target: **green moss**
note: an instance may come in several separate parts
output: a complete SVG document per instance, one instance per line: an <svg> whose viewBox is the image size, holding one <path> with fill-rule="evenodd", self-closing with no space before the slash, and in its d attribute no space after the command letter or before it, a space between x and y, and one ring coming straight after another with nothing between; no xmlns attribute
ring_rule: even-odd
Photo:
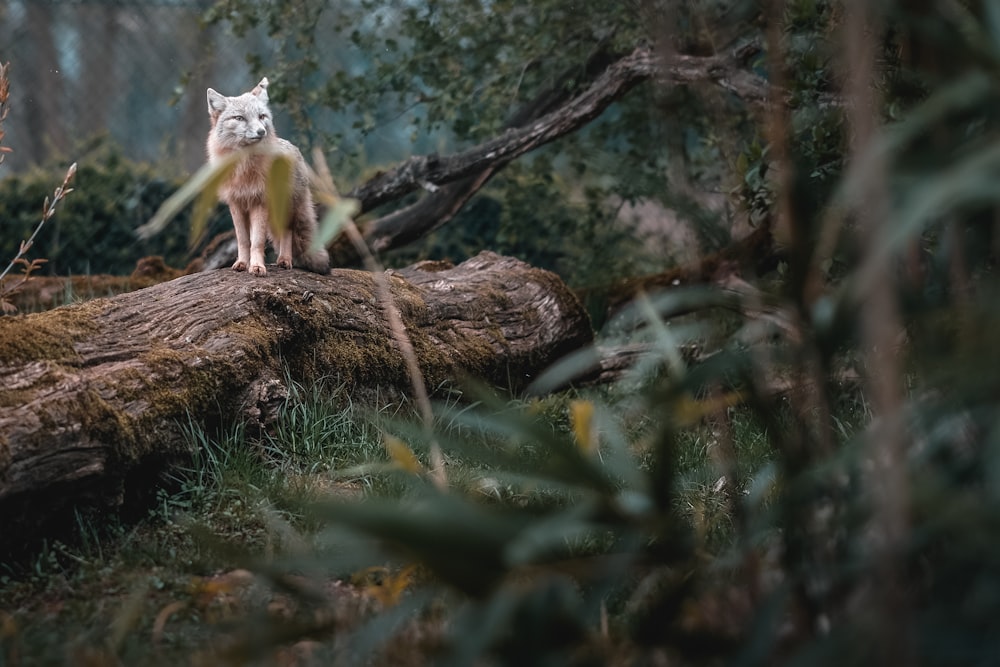
<svg viewBox="0 0 1000 667"><path fill-rule="evenodd" d="M387 384L398 385L405 380L405 367L402 358L386 338L370 334L358 333L354 335L346 334L332 337L319 347L319 363L329 369L333 369L341 376L355 384ZM360 377L363 372L364 380Z"/></svg>
<svg viewBox="0 0 1000 667"><path fill-rule="evenodd" d="M15 390L5 389L0 394L0 408L10 408L22 405L29 400L33 392L26 390Z"/></svg>
<svg viewBox="0 0 1000 667"><path fill-rule="evenodd" d="M114 408L94 391L80 391L73 409L81 425L82 431L98 442L115 445L112 449L119 459L138 459L136 430L132 421L122 410Z"/></svg>
<svg viewBox="0 0 1000 667"><path fill-rule="evenodd" d="M94 318L107 306L101 300L24 316L0 317L0 365L9 365L39 360L60 361L73 359L78 355L74 346L95 331Z"/></svg>
<svg viewBox="0 0 1000 667"><path fill-rule="evenodd" d="M12 459L9 442L6 435L0 432L0 471L5 471L8 467Z"/></svg>
<svg viewBox="0 0 1000 667"><path fill-rule="evenodd" d="M206 408L220 408L228 395L227 389L245 386L249 381L248 367L256 368L256 364L239 364L221 354L206 357L204 367L192 367L189 353L183 353L165 346L159 346L140 356L140 366L144 371L137 371L138 376L120 375L119 396L127 403L141 401L146 405L142 411L142 421L146 424L154 424L166 418L183 416L187 411L201 412Z"/></svg>

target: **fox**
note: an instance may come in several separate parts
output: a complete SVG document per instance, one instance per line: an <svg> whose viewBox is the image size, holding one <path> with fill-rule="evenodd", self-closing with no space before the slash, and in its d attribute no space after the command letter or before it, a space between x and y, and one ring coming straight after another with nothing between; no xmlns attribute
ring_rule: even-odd
<svg viewBox="0 0 1000 667"><path fill-rule="evenodd" d="M309 182L307 166L299 149L288 141L277 136L268 104L268 80L265 76L252 90L239 96L227 97L211 88L207 89L208 110L211 124L207 142L208 163L216 163L237 151L253 148L261 150L249 151L237 161L233 171L218 187L218 198L229 206L237 240L237 258L231 269L239 272L246 271L253 276L265 276L267 272L264 258L267 241L276 246L278 267L284 269L296 267L323 274L329 273L329 255L325 249L311 249L317 230L317 217ZM290 217L277 240L268 221L267 182L272 157L275 153L288 156L293 166L292 173Z"/></svg>

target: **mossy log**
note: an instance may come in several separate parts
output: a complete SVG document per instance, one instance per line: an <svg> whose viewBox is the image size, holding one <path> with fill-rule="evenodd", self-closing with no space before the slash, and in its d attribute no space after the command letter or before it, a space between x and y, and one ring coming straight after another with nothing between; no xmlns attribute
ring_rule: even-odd
<svg viewBox="0 0 1000 667"><path fill-rule="evenodd" d="M267 424L286 395L286 380L309 383L328 377L348 386L355 396L368 391L401 396L412 386L388 326L372 273L343 269L324 275L274 268L262 279L224 269L192 274L134 292L28 315L0 318L0 525L0 533L9 541L12 517L23 526L85 501L117 505L168 461L189 454L183 423L241 419ZM471 376L517 391L559 356L592 340L589 318L578 300L556 275L487 251L457 266L429 262L385 275L429 388Z"/></svg>

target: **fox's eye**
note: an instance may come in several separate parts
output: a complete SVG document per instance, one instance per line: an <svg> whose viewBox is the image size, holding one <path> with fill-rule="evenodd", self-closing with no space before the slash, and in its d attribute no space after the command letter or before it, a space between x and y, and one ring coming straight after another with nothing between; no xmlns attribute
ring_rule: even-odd
<svg viewBox="0 0 1000 667"><path fill-rule="evenodd" d="M239 122L244 122L245 120L244 116L240 115L236 115L238 116L234 116L233 119Z"/></svg>
<svg viewBox="0 0 1000 667"><path fill-rule="evenodd" d="M263 121L267 120L268 116L267 114L261 114L259 117L260 120Z"/></svg>

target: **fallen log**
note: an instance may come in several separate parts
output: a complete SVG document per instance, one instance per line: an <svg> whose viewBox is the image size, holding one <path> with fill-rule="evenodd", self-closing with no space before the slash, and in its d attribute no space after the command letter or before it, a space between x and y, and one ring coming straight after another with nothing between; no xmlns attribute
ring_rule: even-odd
<svg viewBox="0 0 1000 667"><path fill-rule="evenodd" d="M196 273L133 292L29 315L0 318L0 534L7 538L47 517L83 503L121 504L133 486L148 484L149 473L191 452L181 425L189 421L248 419L265 425L287 396L286 379L307 384L332 375L358 395L368 391L407 393L410 385L403 360L388 329L372 273L340 268L325 276L277 268L261 279L223 269ZM385 274L429 389L467 375L517 391L556 358L592 340L589 318L578 300L556 275L486 251L455 267L439 263L425 263Z"/></svg>

